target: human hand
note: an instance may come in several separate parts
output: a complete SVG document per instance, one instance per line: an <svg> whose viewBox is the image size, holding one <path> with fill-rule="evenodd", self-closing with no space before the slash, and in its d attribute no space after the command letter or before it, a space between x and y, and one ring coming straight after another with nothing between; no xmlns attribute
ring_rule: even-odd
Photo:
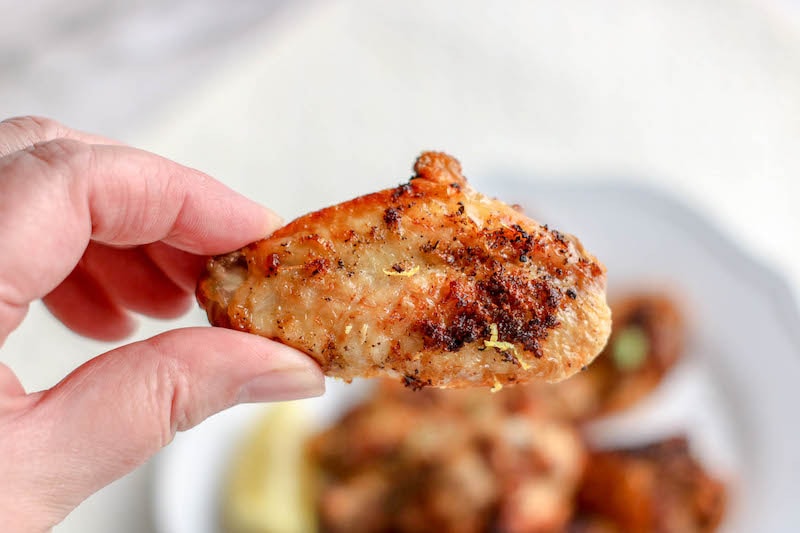
<svg viewBox="0 0 800 533"><path fill-rule="evenodd" d="M279 223L275 216L206 175L151 154L68 129L47 119L23 118L0 122L0 344L20 324L31 302L41 298L52 313L74 331L100 340L123 339L134 328L128 310L163 318L177 316L189 307L204 255L227 252L270 233ZM10 369L0 362L0 531L47 531L92 493L141 464L181 431L236 403L292 399L321 394L325 386L318 365L301 353L258 336L217 328L191 328L172 331L104 353L84 364L51 389L28 394Z"/></svg>

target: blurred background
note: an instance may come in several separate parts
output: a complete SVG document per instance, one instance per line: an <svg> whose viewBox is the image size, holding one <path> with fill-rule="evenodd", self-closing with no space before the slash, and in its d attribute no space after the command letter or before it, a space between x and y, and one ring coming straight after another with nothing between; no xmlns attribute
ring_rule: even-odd
<svg viewBox="0 0 800 533"><path fill-rule="evenodd" d="M460 158L468 177L510 176L587 183L608 179L652 186L698 211L741 248L787 280L795 296L800 289L800 0L671 1L527 1L391 2L247 0L107 1L0 0L0 117L35 114L53 117L71 126L123 140L199 168L288 217L406 180L414 157L423 149L444 149ZM77 339L54 323L41 307L34 307L22 328L9 339L1 354L30 391L50 386L90 355L109 349L109 345ZM147 531L153 528L150 516L150 464L86 501L56 532ZM145 337L169 326L145 320L137 336ZM203 323L197 311L180 323Z"/></svg>

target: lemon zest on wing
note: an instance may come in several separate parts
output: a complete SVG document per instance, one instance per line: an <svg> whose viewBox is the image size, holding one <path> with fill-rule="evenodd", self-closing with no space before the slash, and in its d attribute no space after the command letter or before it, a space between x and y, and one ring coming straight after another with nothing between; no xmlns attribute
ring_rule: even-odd
<svg viewBox="0 0 800 533"><path fill-rule="evenodd" d="M519 357L516 346L512 343L498 340L498 331L496 323L492 323L490 326L490 340L484 340L484 346L488 348L495 348L503 352L508 351L512 352L515 359L520 365L523 370L527 370L531 368L531 365Z"/></svg>
<svg viewBox="0 0 800 533"><path fill-rule="evenodd" d="M494 376L493 375L494 383L490 390L491 393L496 393L503 389L503 384L498 380L496 376Z"/></svg>
<svg viewBox="0 0 800 533"><path fill-rule="evenodd" d="M410 269L405 271L399 272L389 269L382 269L383 273L390 276L394 276L409 277L414 275L418 273L420 269L419 265L416 265Z"/></svg>

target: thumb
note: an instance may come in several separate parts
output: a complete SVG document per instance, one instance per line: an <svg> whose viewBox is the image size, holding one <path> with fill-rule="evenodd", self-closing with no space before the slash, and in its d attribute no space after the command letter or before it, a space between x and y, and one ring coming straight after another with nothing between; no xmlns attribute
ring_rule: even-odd
<svg viewBox="0 0 800 533"><path fill-rule="evenodd" d="M321 370L312 359L286 346L254 335L217 328L193 328L173 331L111 351L86 363L50 390L32 396L27 412L13 419L14 437L0 440L0 447L13 446L0 463L0 476L6 486L17 489L10 509L0 496L0 513L21 513L36 523L26 522L25 531L45 530L62 520L74 507L97 490L135 468L172 440L175 433L192 427L209 416L237 403L294 399L319 395L325 390Z"/></svg>

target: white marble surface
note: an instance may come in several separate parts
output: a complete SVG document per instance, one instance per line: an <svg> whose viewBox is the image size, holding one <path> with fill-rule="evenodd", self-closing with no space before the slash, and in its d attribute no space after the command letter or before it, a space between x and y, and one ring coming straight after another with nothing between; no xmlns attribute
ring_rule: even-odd
<svg viewBox="0 0 800 533"><path fill-rule="evenodd" d="M3 117L25 113L53 115L76 128L103 132L108 136L129 137L133 131L199 84L204 83L221 65L235 61L252 36L257 37L283 18L287 5L286 0L239 0L225 4L211 0L135 0L79 0L68 2L53 0L0 0L0 113Z"/></svg>
<svg viewBox="0 0 800 533"><path fill-rule="evenodd" d="M800 35L797 2L643 0L639 2L522 1L394 2L317 1L281 8L261 2L64 2L0 0L5 16L0 25L0 116L34 112L51 115L75 126L122 138L204 170L288 216L404 180L415 155L424 148L444 149L459 156L469 176L516 175L539 179L593 180L611 177L645 183L668 191L705 214L735 240L800 286L800 107ZM72 337L37 306L0 352L30 390L48 386L85 359L111 346ZM149 474L147 466L95 495L55 531L149 531ZM149 335L173 325L145 320L136 337ZM202 323L197 311L179 323Z"/></svg>

